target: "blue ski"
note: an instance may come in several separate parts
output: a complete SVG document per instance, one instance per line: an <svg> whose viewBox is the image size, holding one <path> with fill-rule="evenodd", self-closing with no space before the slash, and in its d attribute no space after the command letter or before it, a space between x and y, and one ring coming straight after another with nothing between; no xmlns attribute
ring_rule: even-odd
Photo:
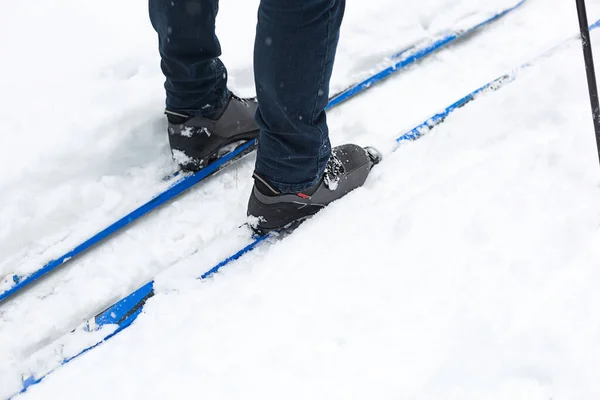
<svg viewBox="0 0 600 400"><path fill-rule="evenodd" d="M171 200L245 155L253 151L256 145L256 141L250 141L212 163L202 170L190 176L185 177L175 183L168 189L151 200L75 247L65 254L51 261L31 274L25 275L13 275L6 279L11 282L0 282L9 287L0 294L0 303L24 289L69 261L73 259L157 208ZM526 0L520 0L517 4L511 7L497 11L492 15L472 25L467 29L446 32L423 43L394 55L390 58L391 65L385 69L354 85L331 98L327 108L332 108L354 97L393 74L423 59L427 56L467 36L476 30L493 22L524 4Z"/></svg>

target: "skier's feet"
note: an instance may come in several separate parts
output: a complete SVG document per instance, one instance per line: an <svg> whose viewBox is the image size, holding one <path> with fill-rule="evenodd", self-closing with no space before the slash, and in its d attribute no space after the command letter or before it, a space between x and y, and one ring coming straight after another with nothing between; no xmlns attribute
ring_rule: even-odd
<svg viewBox="0 0 600 400"><path fill-rule="evenodd" d="M255 183L250 198L248 208L248 216L257 217L258 221L253 227L256 233L263 235L274 230L292 227L313 215L332 202L344 196L353 190L363 185L372 167L381 161L381 154L376 150L369 147L365 148L352 144L346 144L333 149L323 177L320 182L313 187L301 193L280 193L258 174L254 174Z"/></svg>
<svg viewBox="0 0 600 400"><path fill-rule="evenodd" d="M173 158L184 170L197 171L203 168L216 158L220 149L237 141L254 139L258 138L259 128L254 121L254 115L258 106L254 99L242 99L231 95L227 104L220 114L214 120L200 116L193 117L169 110L164 111L168 119L168 134Z"/></svg>

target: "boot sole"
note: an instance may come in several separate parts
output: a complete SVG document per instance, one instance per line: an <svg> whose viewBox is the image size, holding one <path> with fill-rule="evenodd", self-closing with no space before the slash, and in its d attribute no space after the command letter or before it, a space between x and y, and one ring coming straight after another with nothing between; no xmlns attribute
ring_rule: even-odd
<svg viewBox="0 0 600 400"><path fill-rule="evenodd" d="M272 232L289 232L294 230L303 222L316 214L325 207L319 207L304 215L290 222L273 227L260 227L260 223L251 229L259 236L263 236ZM268 205L264 204L256 198L254 192L251 194L249 207L255 210L259 210L257 215L268 215L270 210ZM382 154L373 147L368 146L363 148L367 153L371 162L371 169L382 161ZM289 220L287 217L295 211L293 203L283 202L285 203L281 203L280 218ZM271 222L277 225L277 221Z"/></svg>

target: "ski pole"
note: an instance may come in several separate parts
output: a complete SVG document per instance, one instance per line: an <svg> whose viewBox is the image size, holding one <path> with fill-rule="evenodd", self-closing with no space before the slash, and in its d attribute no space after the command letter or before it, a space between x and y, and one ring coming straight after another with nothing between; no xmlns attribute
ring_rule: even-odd
<svg viewBox="0 0 600 400"><path fill-rule="evenodd" d="M590 35L587 18L587 14L584 0L576 0L577 9L578 13L581 35L588 86L596 139L599 158L600 161L600 109L597 86L595 72Z"/></svg>

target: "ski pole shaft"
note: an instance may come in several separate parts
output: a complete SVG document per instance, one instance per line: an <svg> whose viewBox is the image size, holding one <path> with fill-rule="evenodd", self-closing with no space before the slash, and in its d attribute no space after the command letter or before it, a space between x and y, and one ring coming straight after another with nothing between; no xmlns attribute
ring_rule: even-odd
<svg viewBox="0 0 600 400"><path fill-rule="evenodd" d="M599 159L600 161L600 107L596 79L591 42L590 33L588 26L587 14L584 0L576 0L577 9L578 13L581 35L588 86L596 139Z"/></svg>

